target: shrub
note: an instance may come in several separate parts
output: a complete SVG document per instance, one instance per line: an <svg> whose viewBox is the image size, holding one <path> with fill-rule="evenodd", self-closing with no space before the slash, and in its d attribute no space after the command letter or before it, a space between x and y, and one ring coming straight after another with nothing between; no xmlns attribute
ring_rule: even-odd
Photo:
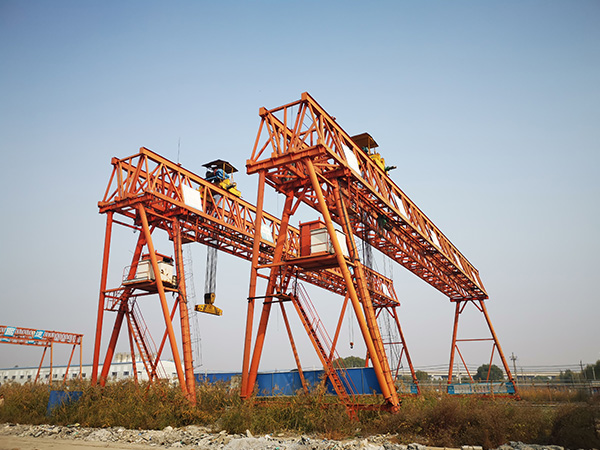
<svg viewBox="0 0 600 450"><path fill-rule="evenodd" d="M569 448L600 448L600 409L598 406L586 405L567 405L562 407L557 411L552 430L551 437L552 443Z"/></svg>
<svg viewBox="0 0 600 450"><path fill-rule="evenodd" d="M10 383L0 386L0 395L4 395L4 404L0 410L0 422L6 422L36 424L40 424L46 422L46 410L49 398L49 387L46 385L27 383L22 385L17 383Z"/></svg>
<svg viewBox="0 0 600 450"><path fill-rule="evenodd" d="M69 384L70 389L83 391L79 401L56 408L49 417L45 415L50 389L47 385L24 384L6 384L0 387L0 392L6 399L0 411L0 422L13 422L34 424L47 423L66 425L76 423L90 427L120 426L132 429L161 429L167 426L179 427L191 424L207 425L233 433L271 433L285 431L299 433L316 433L328 438L338 439L359 434L394 434L399 442L417 442L431 446L458 447L465 445L480 445L486 448L493 448L510 441L560 445L569 448L599 448L597 428L600 424L600 400L591 397L588 403L571 403L574 397L558 406L537 403L542 398L531 393L536 400L516 402L512 400L471 398L432 393L405 398L397 414L374 410L359 411L356 421L351 419L336 397L326 395L322 387L309 394L242 401L237 390L229 389L225 384L201 384L196 387L197 402L195 406L186 400L178 386L165 383L137 384L129 381L108 384L103 388L85 383ZM382 398L367 396L360 400L377 404Z"/></svg>

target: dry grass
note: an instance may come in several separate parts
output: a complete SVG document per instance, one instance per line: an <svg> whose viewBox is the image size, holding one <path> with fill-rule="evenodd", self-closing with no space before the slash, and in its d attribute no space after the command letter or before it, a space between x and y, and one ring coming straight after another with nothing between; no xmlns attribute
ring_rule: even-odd
<svg viewBox="0 0 600 450"><path fill-rule="evenodd" d="M391 433L398 442L418 442L434 446L482 445L486 448L493 448L509 441L560 445L571 448L600 448L600 441L596 429L600 424L600 400L589 397L584 403L577 395L563 396L552 394L552 404L548 404L547 392L525 392L523 401L468 398L436 394L406 398L399 412L393 415L383 412L359 411L358 421L352 421L336 399L319 393L244 402L240 400L238 391L229 390L225 385L202 384L197 387L197 404L194 408L184 398L179 388L167 384L137 385L131 382L121 382L108 385L104 388L93 387L88 384L71 384L69 389L84 391L78 402L55 409L50 416L45 416L49 393L49 386L8 384L0 387L0 392L5 398L5 404L0 409L0 422L27 423L35 424L46 423L66 425L76 423L91 427L120 426L133 429L161 429L168 425L178 427L191 424L206 425L236 433L243 433L248 429L255 433L291 432L296 433L316 433L324 437L335 439L362 435Z"/></svg>

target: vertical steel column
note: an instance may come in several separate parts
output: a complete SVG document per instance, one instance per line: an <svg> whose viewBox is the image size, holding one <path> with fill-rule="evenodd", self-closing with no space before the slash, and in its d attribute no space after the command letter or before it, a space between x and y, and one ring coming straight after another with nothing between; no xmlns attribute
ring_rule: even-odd
<svg viewBox="0 0 600 450"><path fill-rule="evenodd" d="M517 387L507 362L494 329L491 323L485 304L484 300L480 300L480 305L491 334L493 338L495 345L497 349L506 373L508 378L513 385L515 391L515 395L520 398ZM491 368L491 362L490 364L490 370Z"/></svg>
<svg viewBox="0 0 600 450"><path fill-rule="evenodd" d="M292 332L286 312L282 301L280 301L280 307L288 335L292 349L293 355L295 359L296 364L303 389L305 393L308 393L308 387L306 383L301 364L293 336Z"/></svg>
<svg viewBox="0 0 600 450"><path fill-rule="evenodd" d="M397 394L394 381L392 376L376 316L368 288L363 266L358 255L358 251L355 246L354 233L350 225L346 209L342 199L339 185L339 181L334 187L334 194L336 205L343 220L342 224L347 241L348 247L354 266L354 278L356 281L366 321L376 353L370 355L373 362L377 359L377 363L381 366L382 373L391 396L389 400L392 405L396 406L400 404Z"/></svg>
<svg viewBox="0 0 600 450"><path fill-rule="evenodd" d="M91 382L93 386L97 383L98 371L100 352L103 323L103 319L105 299L105 294L107 281L108 265L110 249L113 216L113 212L110 210L107 214L103 259L100 285L99 302L98 308L95 341L93 360L92 375Z"/></svg>
<svg viewBox="0 0 600 450"><path fill-rule="evenodd" d="M179 305L184 363L185 372L188 397L192 404L196 404L196 385L193 370L193 361L189 320L189 315L187 305L187 294L185 282L185 272L183 260L181 230L180 223L174 219L173 224L176 270L177 276L177 282L179 293L177 301Z"/></svg>
<svg viewBox="0 0 600 450"><path fill-rule="evenodd" d="M128 302L131 292L131 288L125 288L119 299L120 303L119 308L109 343L107 349L100 377L100 381L101 387L105 385L112 360L125 314L128 314ZM132 264L128 276L130 279L136 273L137 267L145 241L144 234L140 233L132 259ZM97 374L97 369L93 369L93 372Z"/></svg>
<svg viewBox="0 0 600 450"><path fill-rule="evenodd" d="M137 371L136 358L134 340L132 332L132 321L128 319L128 334L130 346L130 350L132 359L132 367L133 377L136 384L138 382ZM151 382L151 377L150 380Z"/></svg>
<svg viewBox="0 0 600 450"><path fill-rule="evenodd" d="M376 349L371 336L369 328L365 319L357 293L350 273L342 252L327 205L324 198L312 161L306 160L305 162L312 185L314 191L318 201L320 211L323 216L329 235L333 245L338 264L343 275L359 326L367 347L368 351L371 355L377 355ZM384 397L389 402L396 408L399 402L394 403L395 390L391 393L382 367L377 357L372 358L374 369Z"/></svg>
<svg viewBox="0 0 600 450"><path fill-rule="evenodd" d="M182 392L186 395L188 394L183 371L181 364L181 360L167 303L163 284L161 278L155 251L151 236L147 218L144 207L139 203L137 207L142 224L143 231L150 256L151 264L155 275L155 279L161 304L163 315L168 334L175 366Z"/></svg>
<svg viewBox="0 0 600 450"><path fill-rule="evenodd" d="M50 386L52 384L53 372L53 343L51 340L50 345L50 365L49 378L49 382Z"/></svg>
<svg viewBox="0 0 600 450"><path fill-rule="evenodd" d="M82 350L82 346L83 334L81 338L80 337L79 348L80 352L79 367L79 381L82 381L82 358L83 354Z"/></svg>
<svg viewBox="0 0 600 450"><path fill-rule="evenodd" d="M455 303L456 304L453 331L450 357L448 377L447 383L448 385L452 384L453 369L455 352L456 348L456 343L458 327L458 323L460 312L460 304L461 300L456 300Z"/></svg>
<svg viewBox="0 0 600 450"><path fill-rule="evenodd" d="M125 298L121 298L119 308L107 350L100 375L100 385L104 387L108 378L108 374L120 332L123 320L128 311L128 294ZM130 293L127 289L125 292Z"/></svg>
<svg viewBox="0 0 600 450"><path fill-rule="evenodd" d="M283 266L277 266L281 259L287 239L287 231L294 197L291 194L286 197L286 201L283 212L273 258L274 267L271 267L270 275L262 310L261 317L259 322L249 374L248 383L248 388L253 387L256 380L257 373L266 335L266 331L270 314L272 302L272 294L274 293L278 272L280 269L282 278L287 275L287 268Z"/></svg>
<svg viewBox="0 0 600 450"><path fill-rule="evenodd" d="M34 382L35 383L37 383L38 380L40 375L42 365L48 348L48 346L45 346L44 349L41 360L40 361Z"/></svg>
<svg viewBox="0 0 600 450"><path fill-rule="evenodd" d="M253 248L253 254L252 258L247 313L242 370L241 390L240 394L242 398L246 398L250 397L254 386L249 384L249 376L250 358L252 347L252 341L256 287L258 272L260 246L264 196L265 173L264 170L259 172L259 177L257 198L255 224Z"/></svg>

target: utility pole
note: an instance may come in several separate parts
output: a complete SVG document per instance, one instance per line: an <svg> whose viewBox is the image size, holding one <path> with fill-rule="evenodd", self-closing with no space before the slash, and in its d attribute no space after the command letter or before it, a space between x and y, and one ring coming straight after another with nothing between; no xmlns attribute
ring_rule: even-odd
<svg viewBox="0 0 600 450"><path fill-rule="evenodd" d="M515 376L515 382L517 381L518 375L516 366L516 362L518 358L513 354L515 353L511 353L510 359L513 363L513 365Z"/></svg>

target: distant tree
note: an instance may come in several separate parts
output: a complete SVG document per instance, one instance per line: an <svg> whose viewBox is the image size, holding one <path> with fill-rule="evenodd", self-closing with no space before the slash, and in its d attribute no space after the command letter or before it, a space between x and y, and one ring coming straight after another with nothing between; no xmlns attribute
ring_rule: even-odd
<svg viewBox="0 0 600 450"><path fill-rule="evenodd" d="M334 361L334 362L340 363L347 368L364 367L366 362L365 359L359 357L353 356L348 356L350 357L343 358L339 358L339 359Z"/></svg>
<svg viewBox="0 0 600 450"><path fill-rule="evenodd" d="M491 365L491 369L489 364L485 364L480 366L477 370L477 372L473 378L478 381L498 381L504 379L504 375L502 369L495 365ZM488 371L489 373L489 379L488 376Z"/></svg>
<svg viewBox="0 0 600 450"><path fill-rule="evenodd" d="M426 381L430 379L430 377L428 373L424 371L418 370L415 373L417 380L422 381Z"/></svg>
<svg viewBox="0 0 600 450"><path fill-rule="evenodd" d="M600 380L600 360L599 360L594 364L588 364L583 371L583 378L586 380Z"/></svg>
<svg viewBox="0 0 600 450"><path fill-rule="evenodd" d="M576 373L569 369L568 369L564 372L560 372L559 376L559 380L565 382L577 382L581 380L581 373Z"/></svg>
<svg viewBox="0 0 600 450"><path fill-rule="evenodd" d="M549 382L550 380L550 378L548 376L536 375L533 379L534 382Z"/></svg>

